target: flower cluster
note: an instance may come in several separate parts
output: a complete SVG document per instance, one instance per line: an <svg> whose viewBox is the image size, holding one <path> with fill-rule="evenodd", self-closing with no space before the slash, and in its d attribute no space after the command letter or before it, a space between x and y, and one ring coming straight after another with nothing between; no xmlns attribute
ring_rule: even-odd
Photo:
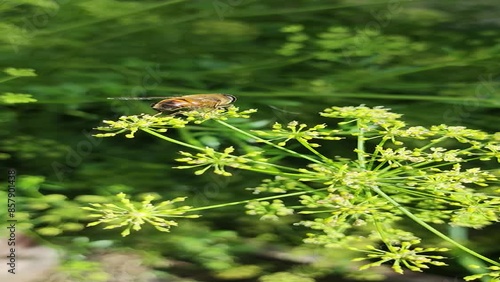
<svg viewBox="0 0 500 282"><path fill-rule="evenodd" d="M419 244L420 240L413 240L411 241L402 242L399 246L388 245L389 251L382 250L370 245L366 249L351 248L351 249L367 253L366 257L357 258L353 261L375 260L378 259L378 260L360 267L361 270L380 265L387 262L393 261L392 267L395 272L403 274L403 266L413 271L422 271L422 269L429 269L428 265L443 266L447 264L438 260L444 259L446 257L435 255L429 255L424 253L444 252L449 250L446 248L429 248L413 247L413 245Z"/></svg>
<svg viewBox="0 0 500 282"><path fill-rule="evenodd" d="M253 164L254 168L265 169L269 166L266 165L266 159L258 156L263 152L261 151L255 151L244 155L238 156L231 155L234 151L234 147L228 147L222 152L217 152L212 148L206 147L202 153L191 154L191 153L182 151L179 153L185 157L176 159L176 161L187 163L189 165L174 167L181 169L203 167L195 172L196 175L200 175L207 171L208 169L213 168L215 173L224 176L231 176L232 174L224 169L226 166L235 168L246 169L251 169ZM252 165L248 164L252 162Z"/></svg>
<svg viewBox="0 0 500 282"><path fill-rule="evenodd" d="M163 115L159 114L153 115L144 114L128 116L121 116L118 121L104 120L103 122L106 126L97 127L96 130L107 132L105 133L94 134L97 137L112 137L119 134L128 132L125 136L132 139L137 131L146 129L158 132L165 132L170 128L181 128L190 122L199 124L211 119L218 120L225 120L229 118L249 118L251 113L257 112L253 109L240 111L237 107L232 106L228 108L217 108L199 109L188 111L182 111L169 115Z"/></svg>
<svg viewBox="0 0 500 282"><path fill-rule="evenodd" d="M131 202L124 193L119 193L117 197L119 201L117 203L95 204L89 204L92 206L83 208L94 213L89 216L99 220L90 223L86 226L94 226L102 223L108 225L103 229L111 229L125 227L125 229L120 235L125 236L130 234L131 230L137 231L141 229L143 224L148 223L155 227L158 231L168 232L172 226L177 226L177 222L172 220L167 220L163 217L177 217L196 218L200 215L184 215L192 208L189 206L174 207L174 203L185 201L185 198L176 198L172 200L164 201L156 205L151 204L154 197L150 195L146 196L142 202Z"/></svg>
<svg viewBox="0 0 500 282"><path fill-rule="evenodd" d="M485 267L487 268L485 269L490 271L485 273L480 273L464 277L465 282L466 281L470 281L478 279L484 280L492 282L499 282L500 280L500 266L498 266L492 265L494 266ZM484 268L484 267L477 265L470 265L469 267L473 268L474 269L479 269Z"/></svg>
<svg viewBox="0 0 500 282"><path fill-rule="evenodd" d="M356 120L358 128L362 130L373 130L377 126L384 128L400 128L405 126L404 122L400 120L401 114L392 113L388 108L380 107L370 108L362 105L357 107L333 107L325 109L320 115L325 117L334 118L341 118L347 121L342 123L349 123Z"/></svg>
<svg viewBox="0 0 500 282"><path fill-rule="evenodd" d="M331 136L337 131L333 130L324 130L327 126L324 124L319 124L307 129L307 124L300 124L296 121L291 121L284 129L282 124L278 123L275 123L272 128L272 131L262 131L258 130L254 131L257 135L274 139L285 139L277 144L280 146L285 146L288 141L292 139L298 140L300 142L307 142L310 146L315 147L319 147L319 144L313 143L308 142L313 139L336 140L342 139L339 137Z"/></svg>
<svg viewBox="0 0 500 282"><path fill-rule="evenodd" d="M346 164L341 167L338 167L327 164L309 164L307 168L302 168L298 170L304 175L300 180L303 181L309 181L320 182L323 184L328 185L329 191L337 191L340 187L344 187L351 191L354 190L380 186L384 178L384 177L380 172L361 169L355 166Z"/></svg>
<svg viewBox="0 0 500 282"><path fill-rule="evenodd" d="M247 190L253 191L253 194L258 194L266 192L269 193L284 193L295 190L300 190L304 187L300 182L293 179L277 175L274 179L267 179L263 180L259 186L252 188L247 188Z"/></svg>
<svg viewBox="0 0 500 282"><path fill-rule="evenodd" d="M272 202L266 201L253 201L249 202L246 206L247 210L246 213L250 215L257 215L261 216L260 220L278 220L280 216L285 216L293 214L294 210L290 208L287 208L281 200L273 200Z"/></svg>
<svg viewBox="0 0 500 282"><path fill-rule="evenodd" d="M500 198L489 197L481 193L474 193L471 195L457 193L450 195L451 201L455 201L450 204L459 208L451 212L451 225L461 226L480 229L479 228L499 221L500 217Z"/></svg>
<svg viewBox="0 0 500 282"><path fill-rule="evenodd" d="M232 106L231 107L214 109L210 108L206 109L199 109L188 111L182 111L178 114L185 116L187 121L192 122L196 124L200 124L208 120L226 120L229 118L249 118L251 114L258 111L255 109L251 109L240 111L238 107Z"/></svg>
<svg viewBox="0 0 500 282"><path fill-rule="evenodd" d="M128 138L133 138L135 134L138 130L147 128L157 132L166 132L168 128L180 128L185 126L188 122L188 121L172 116L165 116L141 114L142 115L125 116L121 116L118 121L105 120L102 122L108 125L95 128L98 130L107 132L108 133L95 134L96 137L112 137L118 134L128 132L125 136Z"/></svg>

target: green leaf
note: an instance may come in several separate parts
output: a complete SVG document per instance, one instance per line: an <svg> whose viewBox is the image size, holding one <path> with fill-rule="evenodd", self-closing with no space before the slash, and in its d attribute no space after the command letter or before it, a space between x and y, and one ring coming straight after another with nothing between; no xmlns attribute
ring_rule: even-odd
<svg viewBox="0 0 500 282"><path fill-rule="evenodd" d="M13 104L28 103L37 102L37 100L33 98L30 94L23 94L7 92L8 93L3 93L0 97L0 104Z"/></svg>
<svg viewBox="0 0 500 282"><path fill-rule="evenodd" d="M30 69L28 68L24 69L18 68L8 68L4 69L4 72L11 76L18 77L30 77L37 76L34 69Z"/></svg>

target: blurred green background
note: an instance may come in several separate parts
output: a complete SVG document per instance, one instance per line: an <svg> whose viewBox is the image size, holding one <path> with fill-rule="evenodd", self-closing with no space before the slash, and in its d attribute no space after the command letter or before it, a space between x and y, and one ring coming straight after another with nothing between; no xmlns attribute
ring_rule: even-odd
<svg viewBox="0 0 500 282"><path fill-rule="evenodd" d="M259 108L252 119L239 125L243 128L266 128L275 122L301 121L310 124L326 122L316 113L327 107L365 104L371 106L383 105L405 115L405 120L414 125L446 124L467 126L492 132L499 130L500 84L500 3L496 1L421 1L231 0L189 1L45 0L18 1L0 1L0 80L0 157L2 161L2 179L7 178L7 168L16 168L18 175L19 212L31 218L23 232L65 252L77 266L67 263L67 269L79 268L81 272L103 273L94 281L112 281L104 273L114 271L102 261L103 255L121 251L129 262L131 253L140 252L142 262L148 266L142 273L155 273L160 281L255 281L264 274L286 272L296 268L321 273L317 281L341 281L339 276L347 275L350 280L378 278L388 281L430 281L402 279L375 272L360 274L349 263L351 256L300 245L305 231L284 222L263 222L245 215L242 205L206 212L201 219L183 221L168 234L146 229L123 240L117 231L104 231L98 227L83 229L78 204L72 200L85 195L106 197L121 192L135 195L152 191L167 199L186 195L190 205L201 206L254 198L245 188L258 185L263 176L237 172L230 178L206 174L194 177L193 171L172 169L181 148L142 134L133 139L122 137L99 139L90 136L103 120L141 113L155 113L145 101L112 101L106 97L170 96L198 93L229 93L239 97L235 105L242 109ZM218 148L241 142L227 132L191 127L174 132L174 137ZM499 254L498 245L488 235L489 229L474 233L477 249ZM440 270L442 277L460 277L462 269L452 271ZM33 69L37 76L30 75L21 69ZM310 265L316 256L325 258ZM283 276L284 281L294 281L292 277ZM46 196L63 194L66 198ZM73 281L80 281L76 274Z"/></svg>

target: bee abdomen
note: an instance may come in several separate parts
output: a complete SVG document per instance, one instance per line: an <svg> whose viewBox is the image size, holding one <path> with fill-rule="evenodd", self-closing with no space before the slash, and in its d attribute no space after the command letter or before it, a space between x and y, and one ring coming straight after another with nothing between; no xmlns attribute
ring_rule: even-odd
<svg viewBox="0 0 500 282"><path fill-rule="evenodd" d="M165 101L165 100L155 103L152 104L151 107L156 110L161 112L166 111L171 111L187 107L191 104L190 103L184 99L177 99L173 100Z"/></svg>

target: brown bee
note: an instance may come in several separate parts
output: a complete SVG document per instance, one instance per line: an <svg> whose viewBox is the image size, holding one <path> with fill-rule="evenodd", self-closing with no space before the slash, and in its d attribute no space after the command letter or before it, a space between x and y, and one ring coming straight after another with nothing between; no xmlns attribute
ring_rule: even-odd
<svg viewBox="0 0 500 282"><path fill-rule="evenodd" d="M110 98L108 99L133 100L144 100L159 99L163 98L163 100L152 104L151 107L156 110L160 112L172 112L182 110L186 110L208 108L212 108L216 109L230 106L236 99L236 97L232 95L226 94L193 94L189 95L174 97L154 97Z"/></svg>

